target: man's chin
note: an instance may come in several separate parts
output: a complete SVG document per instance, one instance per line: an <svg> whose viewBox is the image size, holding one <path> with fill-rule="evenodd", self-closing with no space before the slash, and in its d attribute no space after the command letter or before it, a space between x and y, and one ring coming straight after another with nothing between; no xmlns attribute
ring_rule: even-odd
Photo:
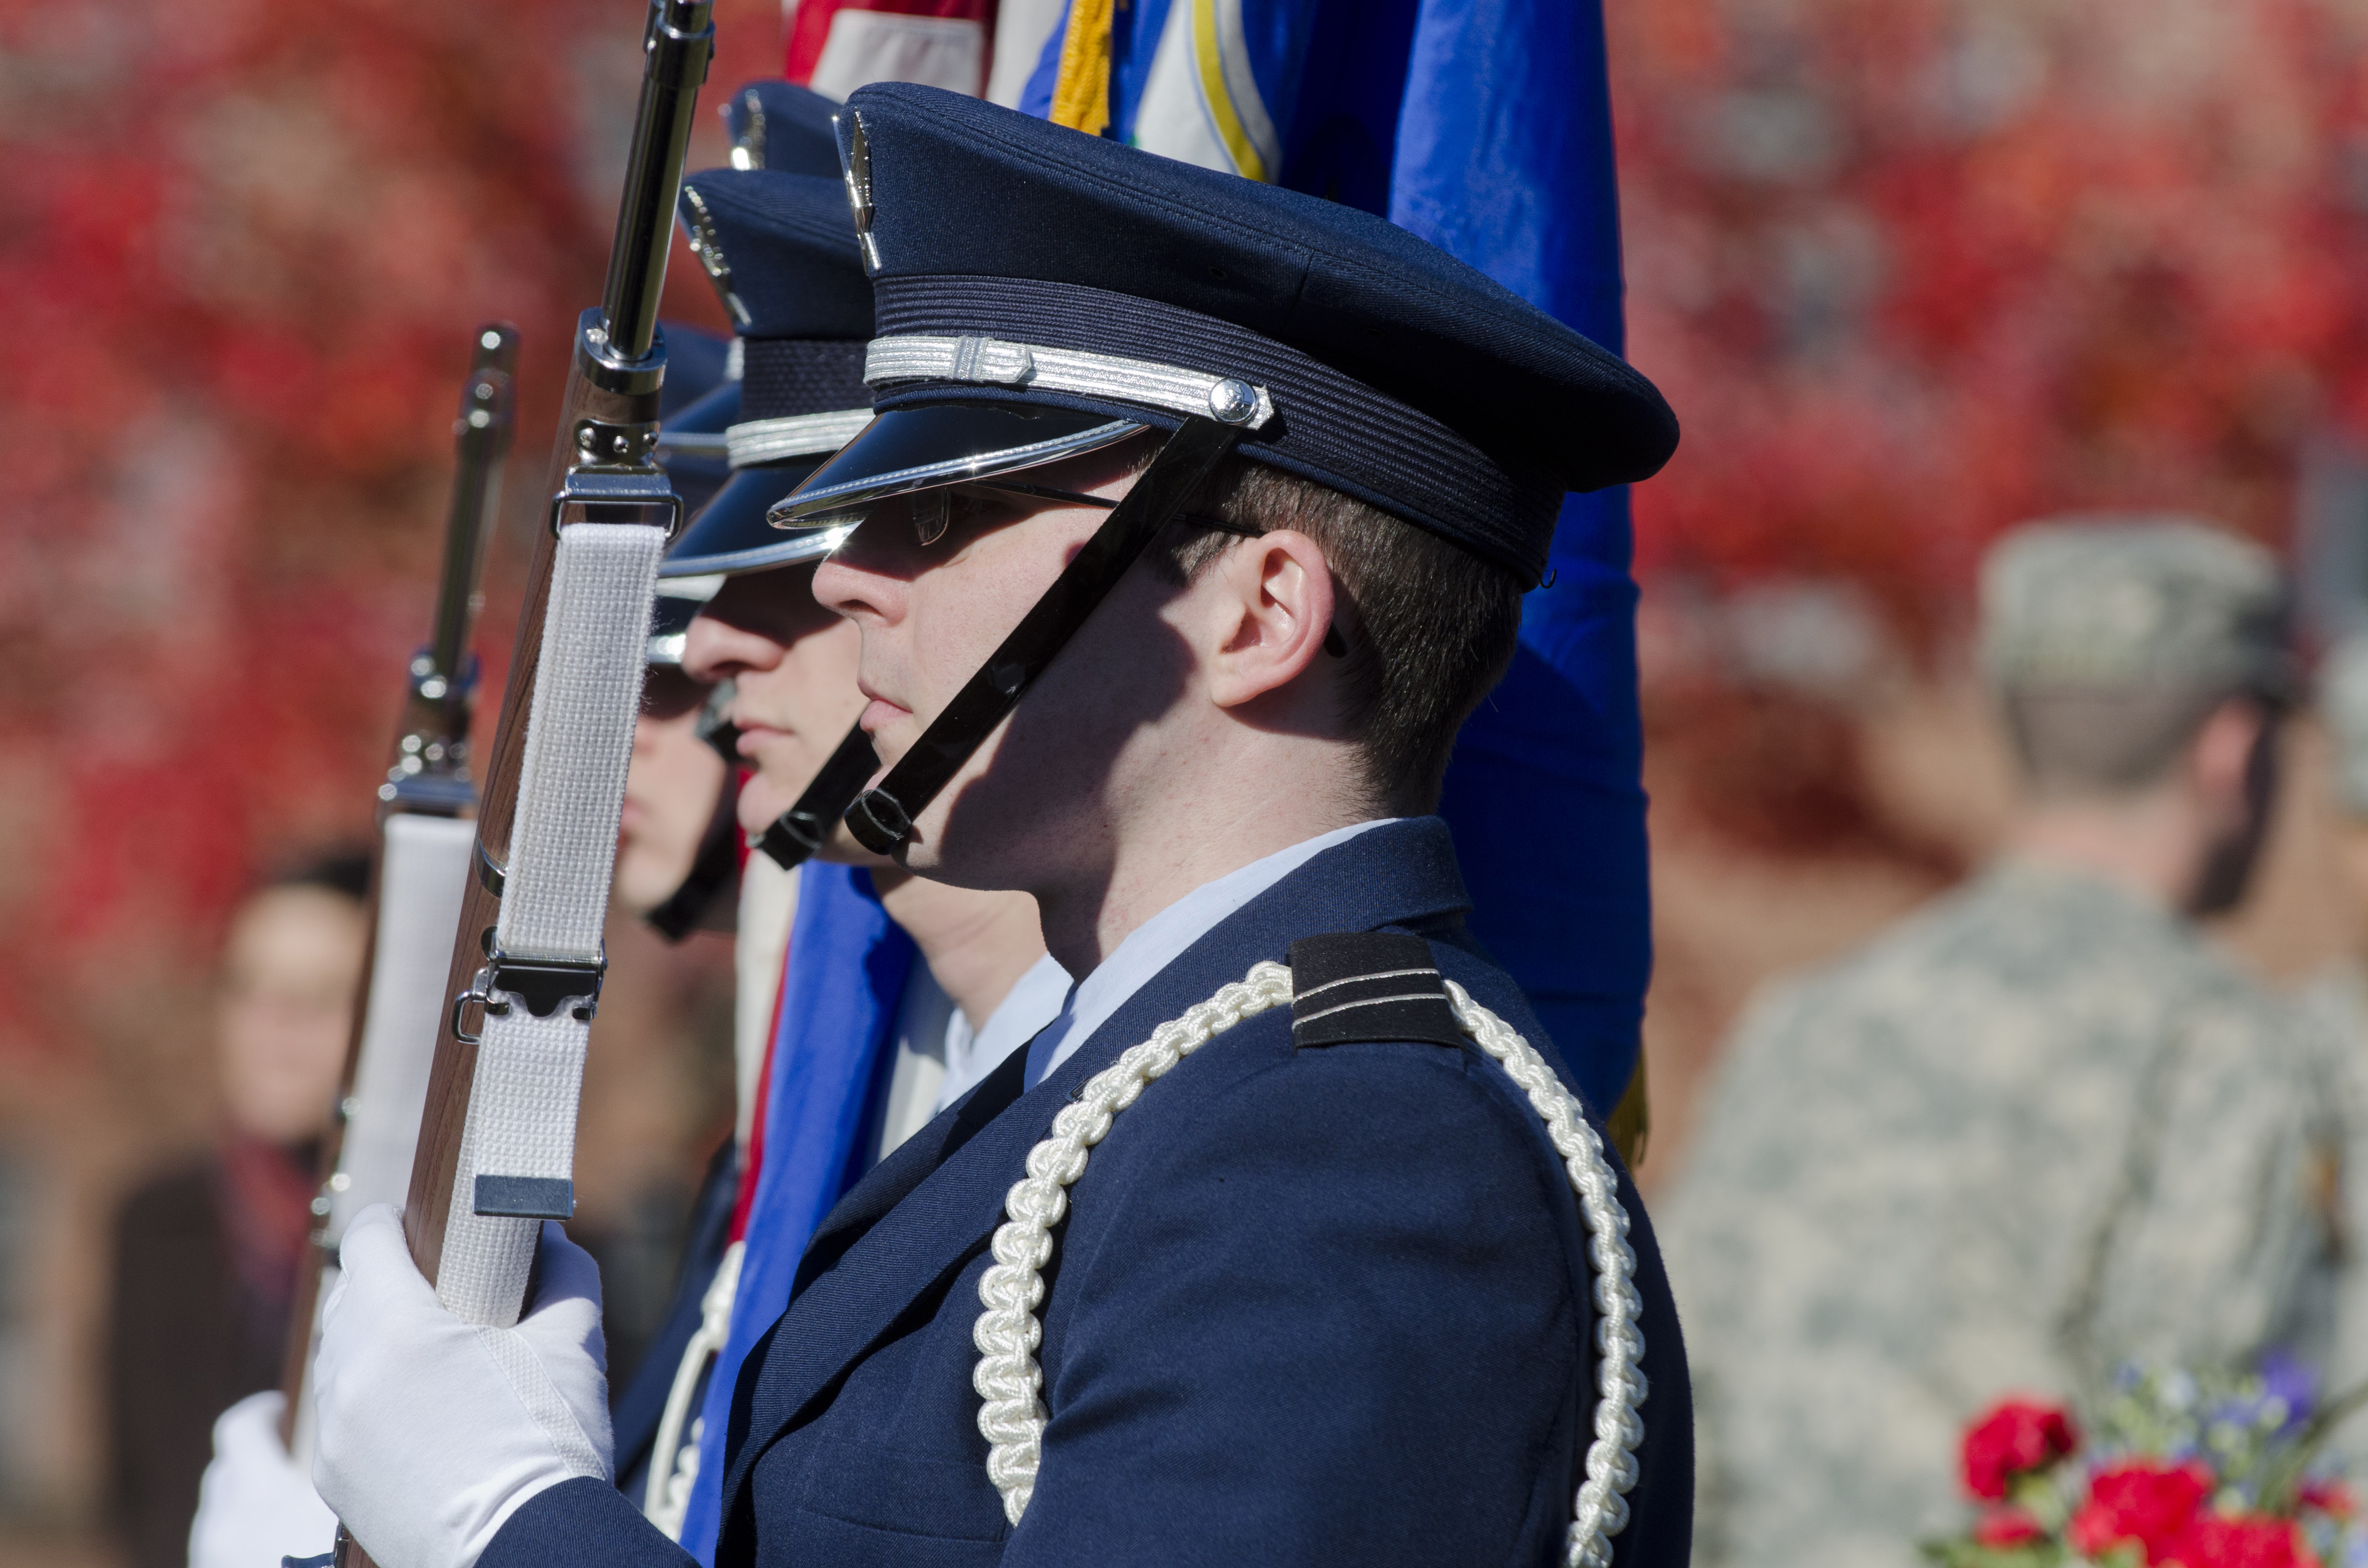
<svg viewBox="0 0 2368 1568"><path fill-rule="evenodd" d="M737 821L744 834L752 838L761 835L794 801L776 801L769 790L762 790L753 781L744 787L737 802Z"/></svg>
<svg viewBox="0 0 2368 1568"><path fill-rule="evenodd" d="M843 820L836 826L814 858L827 863L876 869L887 868L898 862L867 848L859 842Z"/></svg>

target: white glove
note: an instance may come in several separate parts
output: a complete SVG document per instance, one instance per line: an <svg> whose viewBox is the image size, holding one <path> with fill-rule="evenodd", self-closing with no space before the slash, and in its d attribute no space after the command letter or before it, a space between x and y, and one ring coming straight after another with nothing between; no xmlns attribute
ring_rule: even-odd
<svg viewBox="0 0 2368 1568"><path fill-rule="evenodd" d="M189 1539L189 1568L278 1568L284 1556L311 1557L332 1549L337 1519L318 1495L307 1472L291 1460L278 1432L285 1400L279 1391L268 1391L243 1399L219 1417L213 1427L213 1457L202 1477L198 1510Z"/></svg>
<svg viewBox="0 0 2368 1568"><path fill-rule="evenodd" d="M315 1371L314 1484L380 1568L471 1568L513 1512L542 1491L579 1475L611 1478L614 1445L607 1403L598 1275L593 1258L546 1221L538 1253L539 1293L514 1330L472 1326L443 1307L411 1259L394 1208L378 1204L358 1215L342 1239L343 1277L327 1301Z"/></svg>

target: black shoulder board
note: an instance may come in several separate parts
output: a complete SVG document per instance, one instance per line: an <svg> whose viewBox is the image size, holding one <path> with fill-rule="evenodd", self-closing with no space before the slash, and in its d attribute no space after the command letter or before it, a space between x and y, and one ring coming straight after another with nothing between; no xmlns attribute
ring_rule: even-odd
<svg viewBox="0 0 2368 1568"><path fill-rule="evenodd" d="M1424 939L1406 934L1348 933L1299 939L1287 955L1293 977L1293 1042L1296 1050L1352 1042L1410 1041L1457 1047L1463 1042L1441 977Z"/></svg>

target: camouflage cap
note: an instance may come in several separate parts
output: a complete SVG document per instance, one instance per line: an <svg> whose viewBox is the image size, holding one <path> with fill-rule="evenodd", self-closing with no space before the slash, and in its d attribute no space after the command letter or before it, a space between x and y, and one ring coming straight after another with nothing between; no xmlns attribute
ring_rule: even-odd
<svg viewBox="0 0 2368 1568"><path fill-rule="evenodd" d="M1984 564L1981 592L1981 664L1987 676L1997 687L2097 689L2128 687L2222 688L2284 698L2294 686L2285 633L2286 595L2277 562L2265 550L2203 522L2176 516L2112 515L2049 519L2019 527L1994 545Z"/></svg>
<svg viewBox="0 0 2368 1568"><path fill-rule="evenodd" d="M2331 742L2337 796L2343 809L2353 816L2368 816L2368 632L2355 633L2327 653L2318 671L2317 706Z"/></svg>

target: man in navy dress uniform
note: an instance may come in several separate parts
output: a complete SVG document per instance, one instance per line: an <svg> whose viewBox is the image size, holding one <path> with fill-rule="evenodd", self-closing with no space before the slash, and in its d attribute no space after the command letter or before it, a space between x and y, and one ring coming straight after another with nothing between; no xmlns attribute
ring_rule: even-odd
<svg viewBox="0 0 2368 1568"><path fill-rule="evenodd" d="M862 89L840 117L841 154L876 291L875 422L775 511L782 523L856 529L816 575L815 596L861 629L865 724L888 768L848 816L858 837L933 879L1033 894L1054 957L1081 980L1059 1020L851 1189L808 1245L790 1307L742 1370L734 1401L717 1563L1683 1563L1690 1543L1691 1423L1679 1328L1642 1208L1516 987L1470 940L1451 840L1430 812L1455 730L1505 667L1564 493L1646 478L1674 449L1676 422L1652 387L1614 358L1454 260L1369 214L1162 160L929 88ZM542 1294L500 1345L458 1335L383 1225L354 1243L323 1348L321 1491L385 1566L685 1562L600 1479L572 1472L552 1433L586 1410L599 1379L577 1255L547 1230ZM524 1404L498 1368L532 1356L554 1396Z"/></svg>
<svg viewBox="0 0 2368 1568"><path fill-rule="evenodd" d="M767 166L708 171L687 181L680 208L701 260L738 324L744 372L722 433L730 475L689 525L660 568L660 585L721 580L678 639L682 671L700 681L729 680L736 689L723 711L753 773L744 790L751 844L778 843L777 816L801 799L848 732L864 701L854 687L855 631L817 606L811 591L813 565L837 540L832 529L787 531L768 526L765 514L869 421L870 393L860 376L872 305L840 180L780 169L785 144L837 169L825 100L781 83L745 88L730 107L770 138ZM1056 1012L1069 979L1043 957L1033 908L1022 896L981 894L893 874L884 887L866 872L860 885L916 943L922 961L883 987L894 1021L875 1072L849 1085L858 1145L833 1163L807 1224L887 1150ZM670 1536L715 1515L693 1491L715 1486L724 1424L719 1417L704 1483L695 1458L707 1369L737 1365L716 1331L746 1319L750 1337L779 1313L807 1227L750 1228L742 1247L734 1245L735 1197L757 1183L742 1167L762 1142L746 1114L747 1147L702 1192L694 1244L666 1330L613 1407L619 1485ZM799 1035L775 1074L796 1072L798 1046L818 1047L816 1021L798 1014L791 986L770 1038ZM763 1150L775 1162L813 1163L821 1151L783 1149L775 1140ZM826 945L791 960L801 968L835 957ZM752 1191L738 1223L769 1212ZM763 1062L743 1064L754 1103ZM823 858L861 862L835 844Z"/></svg>

